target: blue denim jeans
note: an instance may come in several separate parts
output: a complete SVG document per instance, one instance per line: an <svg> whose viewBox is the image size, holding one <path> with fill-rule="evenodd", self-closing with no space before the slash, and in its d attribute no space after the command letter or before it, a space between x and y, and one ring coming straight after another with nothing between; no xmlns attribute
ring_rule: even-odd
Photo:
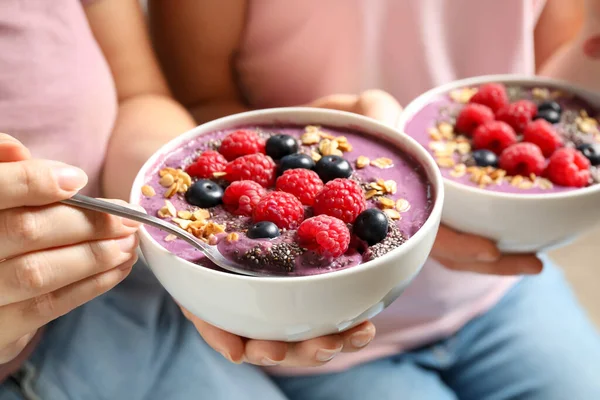
<svg viewBox="0 0 600 400"><path fill-rule="evenodd" d="M524 278L492 309L482 316L473 320L454 336L424 348L361 365L341 373L300 377L276 377L276 382L290 400L472 400L600 400L600 338L581 309L559 269L546 260L544 272L538 276Z"/></svg>
<svg viewBox="0 0 600 400"><path fill-rule="evenodd" d="M221 400L253 399L280 400L286 399L261 369L246 364L236 365L227 361L204 342L191 323L185 319L176 304L141 261L129 277L113 290L77 309L49 325L38 348L16 378L0 386L0 400L188 400L192 399Z"/></svg>
<svg viewBox="0 0 600 400"><path fill-rule="evenodd" d="M205 344L192 326L181 314L173 301L144 266L138 265L130 277L115 289L49 325L42 342L24 368L16 377L0 386L0 400L186 400L190 399L223 400L389 400L450 400L600 400L600 339L582 311L557 268L548 262L542 275L524 278L488 313L472 321L454 336L422 349L370 362L341 373L298 377L277 377L272 380L254 366L231 364Z"/></svg>

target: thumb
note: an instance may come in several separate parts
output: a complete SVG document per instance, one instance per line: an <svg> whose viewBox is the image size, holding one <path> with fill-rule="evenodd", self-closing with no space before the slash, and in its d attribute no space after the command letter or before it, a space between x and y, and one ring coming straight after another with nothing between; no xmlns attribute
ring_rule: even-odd
<svg viewBox="0 0 600 400"><path fill-rule="evenodd" d="M367 90L360 95L356 106L357 110L356 112L363 115L377 120L391 127L395 127L402 111L402 107L401 106L392 95L384 91L375 89L373 90Z"/></svg>
<svg viewBox="0 0 600 400"><path fill-rule="evenodd" d="M325 96L306 104L307 107L311 107L331 109L340 111L353 112L357 112L357 107L359 96L351 94L332 94L334 95Z"/></svg>
<svg viewBox="0 0 600 400"><path fill-rule="evenodd" d="M10 162L23 161L32 157L28 149L19 141L13 137L9 135L4 133L0 133L0 162Z"/></svg>
<svg viewBox="0 0 600 400"><path fill-rule="evenodd" d="M367 90L359 95L345 94L336 94L322 97L308 104L308 107L326 108L355 113L371 118L390 126L395 127L399 118L402 108L393 96L384 91L378 90Z"/></svg>

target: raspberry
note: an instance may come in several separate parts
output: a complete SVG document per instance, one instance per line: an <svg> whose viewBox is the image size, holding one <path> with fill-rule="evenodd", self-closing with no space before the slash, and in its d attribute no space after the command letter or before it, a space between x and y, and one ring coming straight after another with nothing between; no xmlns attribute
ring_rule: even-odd
<svg viewBox="0 0 600 400"><path fill-rule="evenodd" d="M239 215L251 216L254 208L258 203L262 197L266 194L266 190L259 184L253 181L247 180L233 182L225 189L222 200L227 209L234 214Z"/></svg>
<svg viewBox="0 0 600 400"><path fill-rule="evenodd" d="M240 157L228 163L225 168L226 175L224 177L227 181L232 182L242 180L251 180L258 183L264 187L271 187L274 183L276 165L271 158L263 154L258 153Z"/></svg>
<svg viewBox="0 0 600 400"><path fill-rule="evenodd" d="M195 162L191 164L186 168L186 172L192 177L202 179L213 178L213 173L218 172L222 172L225 168L227 161L221 154L215 151L209 150L204 152L197 158Z"/></svg>
<svg viewBox="0 0 600 400"><path fill-rule="evenodd" d="M321 255L333 257L338 257L345 253L349 246L351 236L348 228L342 220L326 215L320 215L305 220L299 227L297 232L299 245L315 252Z"/></svg>
<svg viewBox="0 0 600 400"><path fill-rule="evenodd" d="M557 149L563 146L562 140L555 130L552 124L543 119L538 119L528 124L523 133L523 141L535 144L542 150L543 155L547 158L551 156Z"/></svg>
<svg viewBox="0 0 600 400"><path fill-rule="evenodd" d="M290 193L297 197L302 203L303 205L312 206L316 196L323 188L323 183L319 177L318 174L311 170L305 169L293 169L284 171L283 175L278 178L276 182L276 189L285 192Z"/></svg>
<svg viewBox="0 0 600 400"><path fill-rule="evenodd" d="M513 176L517 175L526 176L530 176L531 174L540 175L543 171L545 163L545 159L539 147L535 144L522 142L513 145L504 150L500 157L499 164L500 168L505 170L509 176Z"/></svg>
<svg viewBox="0 0 600 400"><path fill-rule="evenodd" d="M281 229L292 229L297 228L304 218L304 209L300 201L294 195L284 192L271 192L264 196L255 207L253 213L253 218L254 222L268 221L274 223Z"/></svg>
<svg viewBox="0 0 600 400"><path fill-rule="evenodd" d="M563 148L555 151L551 157L545 171L545 176L555 184L564 186L579 187L583 187L588 185L590 178L590 162L582 153L575 149L569 148Z"/></svg>
<svg viewBox="0 0 600 400"><path fill-rule="evenodd" d="M251 154L261 153L265 154L265 140L260 137L256 132L249 130L238 130L231 133L224 138L219 148L219 151L229 162L239 157Z"/></svg>
<svg viewBox="0 0 600 400"><path fill-rule="evenodd" d="M517 136L511 126L504 122L500 121L488 121L477 127L473 134L473 145L475 149L487 149L497 154L501 154L503 150L516 143L517 141Z"/></svg>
<svg viewBox="0 0 600 400"><path fill-rule="evenodd" d="M476 94L470 99L470 103L475 103L484 105L490 108L494 113L509 104L508 96L504 85L497 83L491 83L480 86Z"/></svg>
<svg viewBox="0 0 600 400"><path fill-rule="evenodd" d="M458 115L457 118L455 127L458 132L469 135L480 125L485 122L490 121L494 119L494 114L491 109L484 105L472 103L464 106Z"/></svg>
<svg viewBox="0 0 600 400"><path fill-rule="evenodd" d="M526 100L520 100L510 104L500 109L496 114L496 119L507 123L518 133L523 132L526 127L535 115L537 112L537 107L533 102Z"/></svg>
<svg viewBox="0 0 600 400"><path fill-rule="evenodd" d="M529 114L531 119L533 119L536 114L537 114L538 110L537 104L529 100L522 99L515 102L518 106L524 108Z"/></svg>
<svg viewBox="0 0 600 400"><path fill-rule="evenodd" d="M325 214L340 219L346 223L352 223L357 217L366 207L366 201L361 187L355 182L351 180L342 178L337 178L327 183L324 187L317 195L314 202L313 208L315 215Z"/></svg>

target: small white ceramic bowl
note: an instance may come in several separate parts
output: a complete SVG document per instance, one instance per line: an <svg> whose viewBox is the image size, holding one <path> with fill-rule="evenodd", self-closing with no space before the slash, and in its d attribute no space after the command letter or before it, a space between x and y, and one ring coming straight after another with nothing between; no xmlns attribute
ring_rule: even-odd
<svg viewBox="0 0 600 400"><path fill-rule="evenodd" d="M500 193L458 183L444 177L445 201L442 219L442 223L459 231L479 235L496 241L500 250L509 253L525 253L543 251L569 243L583 233L591 229L600 222L600 185L560 193L526 194ZM592 106L600 108L600 95L561 81L537 77L512 75L490 75L455 81L433 89L417 97L405 108L397 127L403 132L413 116L434 99L455 89L477 86L487 83L496 82L516 85L549 87L575 94L588 101Z"/></svg>
<svg viewBox="0 0 600 400"><path fill-rule="evenodd" d="M195 315L213 325L244 337L269 340L298 341L346 330L376 315L396 299L418 273L428 257L438 229L444 195L441 175L432 157L414 140L396 130L364 117L344 112L311 108L280 108L241 113L207 123L191 130L168 143L149 159L138 173L131 192L131 203L139 204L141 188L149 169L156 164L161 155L167 154L192 138L209 132L240 126L282 123L301 125L317 124L325 126L355 129L382 137L404 150L423 166L435 192L435 202L429 217L420 230L406 242L391 252L375 260L344 270L312 276L298 277L264 278L244 276L208 269L184 260L167 251L142 228L139 234L141 251L150 268L167 291L182 305Z"/></svg>

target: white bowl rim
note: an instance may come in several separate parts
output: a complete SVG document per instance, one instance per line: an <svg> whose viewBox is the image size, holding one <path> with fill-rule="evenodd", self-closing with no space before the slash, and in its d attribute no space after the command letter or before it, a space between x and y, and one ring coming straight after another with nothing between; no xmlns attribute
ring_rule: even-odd
<svg viewBox="0 0 600 400"><path fill-rule="evenodd" d="M494 82L507 83L539 84L551 86L569 91L577 92L578 96L600 98L600 94L588 90L563 80L529 75L509 74L497 74L495 75L483 75L454 81L435 87L413 99L404 109L398 121L398 127L401 131L405 130L406 123L424 106L428 104L432 98L462 87L473 86ZM600 191L600 183L583 188L579 188L563 192L555 192L532 194L522 193L510 193L493 191L463 184L442 176L444 184L455 189L473 193L486 195L492 197L510 199L518 201L538 201L542 199L558 199L584 196Z"/></svg>
<svg viewBox="0 0 600 400"><path fill-rule="evenodd" d="M273 284L311 282L332 279L343 276L356 274L362 271L375 268L393 258L398 257L414 248L430 230L435 228L436 220L440 220L444 199L444 187L441 173L430 153L414 139L393 127L384 124L374 119L357 114L338 110L308 107L279 107L242 112L216 119L193 128L172 139L156 151L143 165L138 172L134 181L130 195L130 202L135 205L139 204L141 188L149 168L153 167L161 156L178 147L182 143L200 135L195 132L201 128L207 133L212 131L226 129L223 125L227 125L231 128L241 125L237 122L250 116L270 118L276 123L278 116L293 114L310 114L317 120L324 116L336 116L342 120L345 127L350 129L354 128L353 122L360 122L372 127L368 133L385 130L398 136L402 136L408 147L407 151L423 168L434 190L435 198L429 216L417 232L399 246L382 256L370 261L348 268L315 275L297 276L263 277L235 274L225 271L219 271L201 266L181 258L170 252L156 241L142 225L137 233L146 239L161 252L177 258L181 261L180 266L197 270L210 275L245 282L273 282ZM428 166L415 158L415 154L419 154L421 160L426 161ZM336 126L335 123L328 126ZM338 126L343 127L341 122ZM393 139L384 138L389 141Z"/></svg>

